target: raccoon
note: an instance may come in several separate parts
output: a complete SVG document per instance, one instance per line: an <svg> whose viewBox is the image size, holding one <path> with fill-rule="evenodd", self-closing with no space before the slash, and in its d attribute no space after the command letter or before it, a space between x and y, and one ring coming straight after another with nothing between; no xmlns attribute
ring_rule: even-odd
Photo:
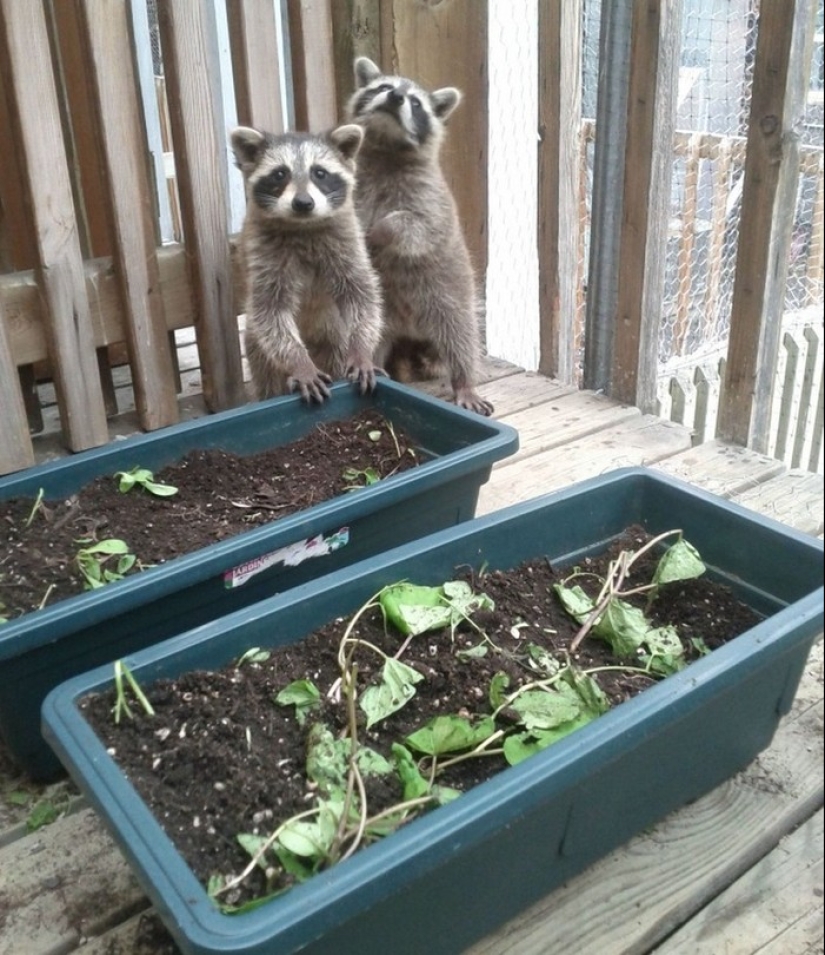
<svg viewBox="0 0 825 955"><path fill-rule="evenodd" d="M245 182L247 207L240 240L246 279L246 353L257 398L261 399L298 390L307 402L324 402L333 379L348 377L364 393L374 389L378 370L372 362L382 331L380 282L371 263L353 203L355 159L364 137L361 128L350 123L322 135L294 134L277 135L242 126L230 133L231 146Z"/></svg>
<svg viewBox="0 0 825 955"><path fill-rule="evenodd" d="M364 129L364 141L359 154L355 194L356 211L365 229L371 258L380 276L384 303L384 331L375 362L394 374L398 357L410 367L433 368L435 355L446 367L457 404L487 416L495 409L475 391L480 349L474 274L453 198L439 165L439 153L446 121L460 102L461 93L451 86L430 93L409 79L383 74L372 60L360 56L355 62L356 89L346 107L347 120ZM410 352L413 342L420 346L417 353Z"/></svg>

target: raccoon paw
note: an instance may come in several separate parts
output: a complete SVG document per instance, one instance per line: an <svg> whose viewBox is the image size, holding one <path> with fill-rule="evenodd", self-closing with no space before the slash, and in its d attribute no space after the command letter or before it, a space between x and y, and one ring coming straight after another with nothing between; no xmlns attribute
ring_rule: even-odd
<svg viewBox="0 0 825 955"><path fill-rule="evenodd" d="M455 402L458 406L475 412L484 416L491 416L494 410L494 406L490 402L483 398L470 388L462 388L455 391Z"/></svg>
<svg viewBox="0 0 825 955"><path fill-rule="evenodd" d="M390 213L375 223L370 229L367 235L367 242L369 247L377 250L389 246L395 241L397 234L397 229L394 223L394 217L398 213Z"/></svg>
<svg viewBox="0 0 825 955"><path fill-rule="evenodd" d="M287 380L286 384L289 392L300 391L303 400L309 403L313 402L320 403L331 396L329 387L332 383L331 377L317 368L310 360L305 364L294 370Z"/></svg>
<svg viewBox="0 0 825 955"><path fill-rule="evenodd" d="M387 374L383 369L373 366L371 362L354 362L347 367L347 379L358 387L360 394L365 394L374 391L376 384L376 376L385 376Z"/></svg>

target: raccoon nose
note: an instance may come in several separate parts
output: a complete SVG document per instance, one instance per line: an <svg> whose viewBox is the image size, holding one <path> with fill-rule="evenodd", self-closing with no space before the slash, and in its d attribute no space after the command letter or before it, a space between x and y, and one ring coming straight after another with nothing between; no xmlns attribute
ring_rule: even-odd
<svg viewBox="0 0 825 955"><path fill-rule="evenodd" d="M292 200L292 207L295 212L301 214L305 214L310 212L313 210L315 203L311 196L307 193L297 193Z"/></svg>
<svg viewBox="0 0 825 955"><path fill-rule="evenodd" d="M389 102L396 106L401 105L404 101L404 93L399 92L396 88L389 91L387 98Z"/></svg>

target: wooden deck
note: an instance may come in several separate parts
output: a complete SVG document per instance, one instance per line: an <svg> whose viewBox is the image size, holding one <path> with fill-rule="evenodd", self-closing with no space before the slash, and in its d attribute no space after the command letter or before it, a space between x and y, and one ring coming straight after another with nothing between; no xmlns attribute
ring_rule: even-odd
<svg viewBox="0 0 825 955"><path fill-rule="evenodd" d="M735 778L638 836L471 949L464 955L630 955L812 955L823 952L823 646L821 638L815 646L791 713L784 719L771 747ZM689 430L589 392L580 392L496 361L488 361L482 393L496 405L496 415L519 429L521 450L496 466L479 499L481 514L623 465L645 465L669 472L816 536L823 532L823 477L784 469L779 463L752 452L711 442L692 449ZM0 749L0 955L149 955L159 950L139 941L151 909L129 868L98 819L67 782L39 788L15 776ZM49 800L64 811L55 823L28 834L25 822L37 800ZM184 373L183 415L203 414L195 372ZM134 430L134 418L127 412L109 424L113 435ZM39 460L60 452L46 435L36 440ZM93 922L80 922L77 912L97 912Z"/></svg>

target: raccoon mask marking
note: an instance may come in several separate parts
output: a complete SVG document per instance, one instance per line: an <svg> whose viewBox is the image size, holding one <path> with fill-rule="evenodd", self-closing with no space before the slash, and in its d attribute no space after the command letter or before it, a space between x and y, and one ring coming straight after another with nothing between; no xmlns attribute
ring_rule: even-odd
<svg viewBox="0 0 825 955"><path fill-rule="evenodd" d="M441 126L461 101L461 93L451 86L430 93L407 78L384 75L372 61L365 57L356 59L355 71L358 90L350 102L349 109L352 120L364 126L369 125L372 134L383 138L397 147L402 144L415 149L425 149L430 143L436 148L442 136Z"/></svg>
<svg viewBox="0 0 825 955"><path fill-rule="evenodd" d="M359 126L342 126L323 137L306 134L288 134L278 137L242 126L232 132L231 141L237 164L245 178L248 201L254 203L264 217L298 225L309 224L330 218L350 199L354 184L354 159L364 136Z"/></svg>

